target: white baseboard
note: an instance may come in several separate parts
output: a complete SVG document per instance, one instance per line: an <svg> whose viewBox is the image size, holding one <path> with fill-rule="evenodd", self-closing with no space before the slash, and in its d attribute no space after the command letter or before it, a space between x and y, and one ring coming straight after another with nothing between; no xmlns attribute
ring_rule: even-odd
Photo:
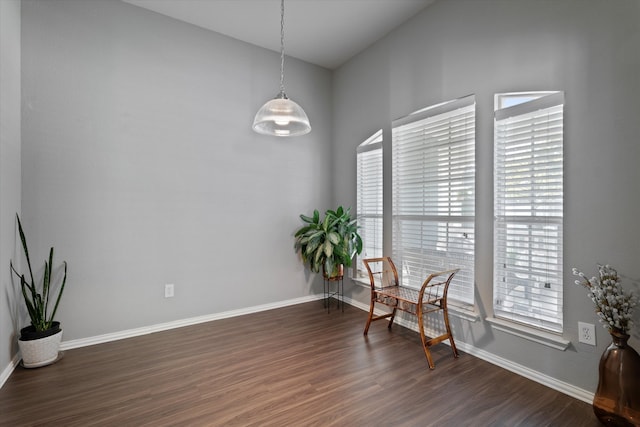
<svg viewBox="0 0 640 427"><path fill-rule="evenodd" d="M98 344L152 333L222 319L274 309L321 299L324 295L312 295L303 297L218 313L185 319L112 333L91 337L61 342L61 350L65 350ZM592 403L594 395L590 392L521 365L463 342L456 342L460 350L493 364L570 396L587 403ZM13 358L9 365L0 373L0 389L2 387L20 361L20 356L18 352ZM343 301L364 311L369 311L369 306L346 296ZM401 325L417 332L417 325L398 317L397 322Z"/></svg>
<svg viewBox="0 0 640 427"><path fill-rule="evenodd" d="M496 355L474 347L465 343L460 343L456 342L456 346L465 352L486 361L524 377L558 391L589 404L593 403L594 393L593 393L539 372Z"/></svg>
<svg viewBox="0 0 640 427"><path fill-rule="evenodd" d="M216 320L234 317L308 302L323 298L323 295L311 295L303 297L250 307L244 308L179 320L132 329L111 333L85 338L66 341L62 341L60 349L65 350L77 348L124 339L177 328L193 325Z"/></svg>
<svg viewBox="0 0 640 427"><path fill-rule="evenodd" d="M460 350L500 367L527 378L577 399L590 404L593 402L594 395L593 393L557 379L501 357L463 342L456 341L456 345ZM364 311L369 311L369 305L360 302L347 297L345 297L345 302ZM412 323L403 318L396 318L396 322L407 328L418 332L416 322ZM384 312L376 310L376 316ZM442 342L449 345L448 341ZM425 332L429 333L428 328Z"/></svg>
<svg viewBox="0 0 640 427"><path fill-rule="evenodd" d="M14 356L10 362L0 374L0 390L4 384L13 372L18 364L21 358L19 351L18 353L14 355Z"/></svg>

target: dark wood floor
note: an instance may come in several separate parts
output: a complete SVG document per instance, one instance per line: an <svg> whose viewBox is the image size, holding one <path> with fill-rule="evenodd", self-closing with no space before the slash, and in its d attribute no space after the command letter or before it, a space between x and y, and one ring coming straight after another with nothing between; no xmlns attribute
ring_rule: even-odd
<svg viewBox="0 0 640 427"><path fill-rule="evenodd" d="M63 359L51 366L29 370L18 367L0 390L0 426L185 426L579 426L599 426L589 405L464 353L454 360L448 345L434 347L435 371L429 370L417 333L398 326L389 332L384 321L373 323L367 339L362 335L367 313L347 305L343 312L334 310L328 315L320 301L151 334L140 337L66 351Z"/></svg>

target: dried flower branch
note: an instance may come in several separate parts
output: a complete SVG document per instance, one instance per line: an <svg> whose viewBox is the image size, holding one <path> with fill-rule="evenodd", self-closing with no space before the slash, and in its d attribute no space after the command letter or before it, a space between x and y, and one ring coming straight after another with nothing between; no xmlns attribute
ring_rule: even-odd
<svg viewBox="0 0 640 427"><path fill-rule="evenodd" d="M586 287L589 291L588 295L595 304L595 310L599 318L599 320L610 333L628 334L633 326L632 315L633 309L637 303L637 297L631 292L625 293L622 287L617 271L609 265L598 265L599 277L593 277L589 279L580 271L575 268L572 269L573 274L579 277L574 283Z"/></svg>

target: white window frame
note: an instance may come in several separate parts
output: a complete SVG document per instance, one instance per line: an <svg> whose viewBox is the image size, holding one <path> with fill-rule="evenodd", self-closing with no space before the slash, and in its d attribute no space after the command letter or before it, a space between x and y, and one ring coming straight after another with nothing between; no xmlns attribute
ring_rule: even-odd
<svg viewBox="0 0 640 427"><path fill-rule="evenodd" d="M494 317L555 333L563 333L563 125L564 92L525 92L523 93L497 94L494 125L494 292L493 303Z"/></svg>
<svg viewBox="0 0 640 427"><path fill-rule="evenodd" d="M449 298L453 302L466 307L474 304L475 220L475 95L466 97L429 107L392 122L392 222L393 226L392 253L404 286L419 288L428 275L435 271L457 268L462 269L454 278L449 290Z"/></svg>
<svg viewBox="0 0 640 427"><path fill-rule="evenodd" d="M368 274L362 261L363 259L383 256L383 133L381 128L357 147L357 220L359 227L359 232L363 241L363 252L357 256L353 277L357 279L368 279Z"/></svg>

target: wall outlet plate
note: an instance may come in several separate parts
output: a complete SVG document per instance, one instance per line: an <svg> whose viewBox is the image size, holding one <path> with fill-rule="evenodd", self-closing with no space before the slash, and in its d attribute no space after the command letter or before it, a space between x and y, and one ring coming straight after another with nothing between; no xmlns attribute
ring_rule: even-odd
<svg viewBox="0 0 640 427"><path fill-rule="evenodd" d="M596 346L596 337L595 328L594 324L591 324L582 322L578 322L578 328L579 342L584 343L590 345Z"/></svg>
<svg viewBox="0 0 640 427"><path fill-rule="evenodd" d="M165 298L175 297L174 296L174 284L165 284Z"/></svg>

